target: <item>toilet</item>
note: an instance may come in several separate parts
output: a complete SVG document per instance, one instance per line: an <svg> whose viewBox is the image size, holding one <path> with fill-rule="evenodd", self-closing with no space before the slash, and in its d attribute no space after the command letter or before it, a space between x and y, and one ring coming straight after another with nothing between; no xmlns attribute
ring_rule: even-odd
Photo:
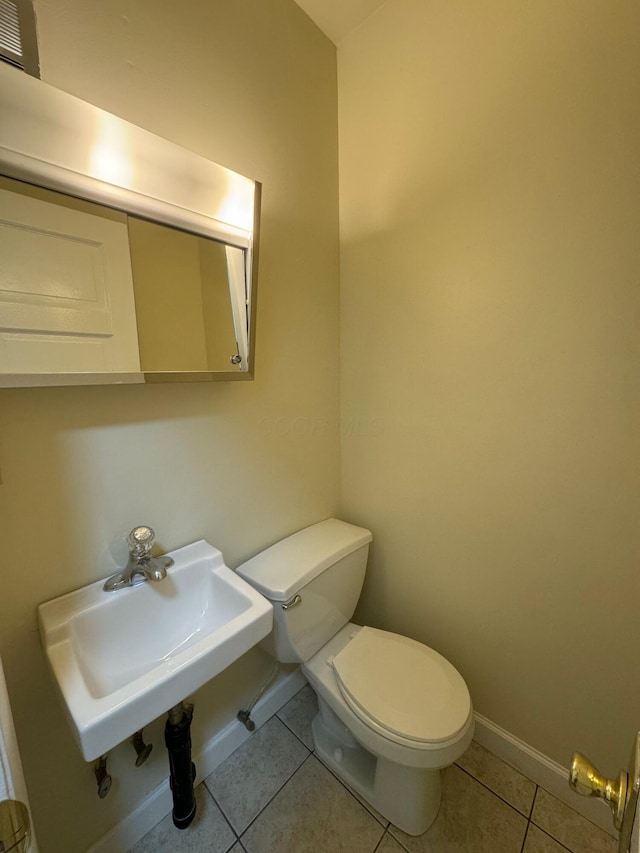
<svg viewBox="0 0 640 853"><path fill-rule="evenodd" d="M452 764L467 748L473 738L473 710L467 686L458 671L440 654L413 639L371 627L359 626L350 621L362 589L372 534L368 530L331 518L308 527L271 546L236 569L237 573L273 603L275 627L262 644L279 662L298 663L318 697L319 712L311 724L316 754L349 786L357 792L383 816L409 835L424 834L437 816L441 795L440 769Z"/></svg>

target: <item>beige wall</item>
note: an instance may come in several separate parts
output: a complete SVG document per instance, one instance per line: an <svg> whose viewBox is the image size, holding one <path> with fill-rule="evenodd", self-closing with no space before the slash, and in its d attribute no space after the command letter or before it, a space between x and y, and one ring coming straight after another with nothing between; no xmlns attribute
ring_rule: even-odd
<svg viewBox="0 0 640 853"><path fill-rule="evenodd" d="M232 3L192 2L182 24L172 3L153 0L86 2L82 0L38 0L37 7L43 79L263 183L263 220L259 276L256 377L254 382L154 386L16 390L0 392L0 541L1 545L0 642L42 853L80 853L129 811L167 774L160 722L150 728L156 746L148 765L135 770L129 744L112 752L113 789L105 801L97 799L92 772L73 743L40 648L36 619L36 604L111 573L125 558L124 534L136 523L151 523L166 550L203 537L221 548L231 566L295 529L338 512L339 497L337 152L335 50L291 0L244 0ZM257 650L218 678L197 696L193 743L198 747L255 694L271 663Z"/></svg>
<svg viewBox="0 0 640 853"><path fill-rule="evenodd" d="M206 364L210 366L223 365L225 370L230 366L230 357L238 351L233 320L233 312L230 295L229 273L226 254L227 250L223 245L212 240L200 240L198 244L198 255L200 271L200 282L202 313L204 327L206 354Z"/></svg>
<svg viewBox="0 0 640 853"><path fill-rule="evenodd" d="M639 498L637 432L639 168L639 11L631 0L539 0L515 4L509 0L392 0L342 44L340 57L344 517L370 526L376 537L360 617L426 641L446 654L464 673L479 711L561 763L578 746L611 771L625 762L640 703L635 661ZM43 79L264 183L256 380L252 383L1 391L0 396L0 538L3 550L0 640L42 853L84 851L165 776L160 721L150 727L156 749L146 767L134 771L127 744L113 751L114 788L105 802L97 799L91 773L72 741L40 650L35 614L37 603L109 574L125 557L122 535L136 522L152 523L167 550L204 536L222 549L232 567L278 537L339 510L336 102L334 50L290 0L195 3L181 25L168 2L37 0ZM270 663L257 651L214 681L198 697L193 739L197 748L254 693Z"/></svg>
<svg viewBox="0 0 640 853"><path fill-rule="evenodd" d="M464 673L477 710L565 766L574 748L581 748L611 773L627 763L632 736L640 725L640 681L638 677L639 501L640 238L640 6L630 0L390 0L338 48L339 88L343 406L343 515L374 531L372 558L359 617L407 633L443 651Z"/></svg>
<svg viewBox="0 0 640 853"><path fill-rule="evenodd" d="M202 238L134 217L128 217L129 246L131 259L141 369L145 371L160 370L207 370L207 358L203 311L199 243ZM211 369L227 369L225 364L219 363ZM216 244L223 254L223 246Z"/></svg>

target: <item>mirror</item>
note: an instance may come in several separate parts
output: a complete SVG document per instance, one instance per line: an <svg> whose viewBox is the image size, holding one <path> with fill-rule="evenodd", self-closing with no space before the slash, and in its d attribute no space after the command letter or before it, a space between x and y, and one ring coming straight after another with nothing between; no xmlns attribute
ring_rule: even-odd
<svg viewBox="0 0 640 853"><path fill-rule="evenodd" d="M189 381L252 378L255 334L256 276L260 185L11 68L0 67L0 303L0 387L127 382Z"/></svg>
<svg viewBox="0 0 640 853"><path fill-rule="evenodd" d="M145 371L211 371L228 369L232 359L246 364L246 303L243 278L245 261L243 250L136 217L127 217L141 369Z"/></svg>

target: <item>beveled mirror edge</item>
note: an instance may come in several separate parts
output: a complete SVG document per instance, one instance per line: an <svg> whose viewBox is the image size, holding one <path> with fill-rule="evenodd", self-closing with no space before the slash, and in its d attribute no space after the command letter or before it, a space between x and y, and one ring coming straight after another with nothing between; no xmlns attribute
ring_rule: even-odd
<svg viewBox="0 0 640 853"><path fill-rule="evenodd" d="M120 372L102 373L79 372L75 373L25 374L12 373L0 374L0 389L13 389L17 388L116 385L151 384L198 382L212 382L233 380L240 381L249 381L254 379L253 371L194 371L160 371L133 373Z"/></svg>
<svg viewBox="0 0 640 853"><path fill-rule="evenodd" d="M208 371L166 371L131 373L0 373L0 388L201 381L247 380L254 378L257 302L257 282L261 184L64 92L0 63L0 174L89 200L241 248L245 251L248 310L248 363L237 370ZM142 163L145 168L133 170L120 184L105 180L102 169L114 166L93 156L106 140L122 163ZM162 187L161 194L152 187L158 179Z"/></svg>
<svg viewBox="0 0 640 853"><path fill-rule="evenodd" d="M250 260L250 290L251 296L249 306L249 334L247 374L253 380L255 372L255 356L257 317L257 296L258 292L257 281L259 258L260 228L262 200L262 183L254 181L254 208L253 213L254 217L250 251L248 253Z"/></svg>
<svg viewBox="0 0 640 853"><path fill-rule="evenodd" d="M144 373L106 372L102 373L78 372L71 373L0 373L0 389L32 388L39 387L92 386L103 385L118 385L145 384L145 377Z"/></svg>

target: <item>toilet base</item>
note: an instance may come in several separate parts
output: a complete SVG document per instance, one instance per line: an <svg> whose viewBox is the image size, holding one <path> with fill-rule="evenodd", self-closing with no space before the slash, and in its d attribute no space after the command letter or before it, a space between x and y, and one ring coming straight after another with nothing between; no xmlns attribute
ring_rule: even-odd
<svg viewBox="0 0 640 853"><path fill-rule="evenodd" d="M408 767L372 754L359 743L320 695L318 695L319 712L312 722L312 735L317 754L344 782L358 793L385 818L409 835L421 835L432 825L439 811L441 796L441 778L439 769Z"/></svg>

